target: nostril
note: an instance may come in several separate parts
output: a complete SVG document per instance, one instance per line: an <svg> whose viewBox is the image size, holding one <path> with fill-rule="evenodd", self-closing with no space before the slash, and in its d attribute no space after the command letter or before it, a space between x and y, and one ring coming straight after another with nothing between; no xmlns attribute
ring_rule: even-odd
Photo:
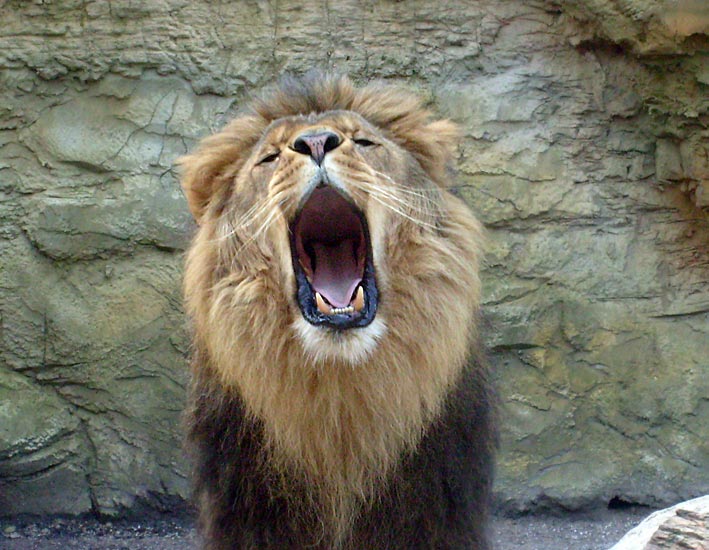
<svg viewBox="0 0 709 550"><path fill-rule="evenodd" d="M329 133L325 139L324 148L324 152L326 153L337 148L340 144L340 139L338 135L333 133Z"/></svg>
<svg viewBox="0 0 709 550"><path fill-rule="evenodd" d="M306 141L302 137L298 137L294 142L292 146L292 149L299 153L306 155L310 155L311 151L310 147Z"/></svg>
<svg viewBox="0 0 709 550"><path fill-rule="evenodd" d="M320 133L300 135L293 143L291 148L298 153L311 156L319 166L325 157L325 154L337 148L341 143L339 136L333 132L320 132Z"/></svg>

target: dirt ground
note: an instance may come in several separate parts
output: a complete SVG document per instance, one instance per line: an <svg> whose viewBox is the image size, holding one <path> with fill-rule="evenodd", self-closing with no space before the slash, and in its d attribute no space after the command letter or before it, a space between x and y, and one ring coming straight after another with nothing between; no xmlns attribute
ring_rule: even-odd
<svg viewBox="0 0 709 550"><path fill-rule="evenodd" d="M140 521L99 521L92 519L56 519L45 521L0 521L0 550L191 550L197 548L197 538L192 521L188 518L163 518ZM606 550L652 511L642 509L605 510L589 514L572 514L560 516L524 516L515 518L495 517L492 526L493 547L498 550Z"/></svg>

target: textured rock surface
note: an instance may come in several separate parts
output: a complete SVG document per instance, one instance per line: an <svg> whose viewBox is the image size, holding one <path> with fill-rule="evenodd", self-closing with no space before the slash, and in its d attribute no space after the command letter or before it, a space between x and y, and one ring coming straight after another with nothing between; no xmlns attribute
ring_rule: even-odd
<svg viewBox="0 0 709 550"><path fill-rule="evenodd" d="M692 500L680 503L667 509L658 511L650 515L637 526L630 531L614 546L609 550L705 550L709 544L709 496L704 496Z"/></svg>
<svg viewBox="0 0 709 550"><path fill-rule="evenodd" d="M0 514L95 511L110 514L141 504L168 507L189 494L178 424L185 388L187 343L180 303L181 254L192 228L172 163L201 136L220 127L245 96L286 70L302 71L314 66L349 72L355 79L386 78L415 87L445 114L462 124L460 192L489 227L490 251L484 275L488 341L499 379L503 426L497 493L502 507L519 510L548 507L579 508L626 501L657 505L709 492L709 39L702 1L458 1L445 3L340 1L306 6L294 1L221 3L179 0L139 3L126 0L9 2L0 2L0 447Z"/></svg>

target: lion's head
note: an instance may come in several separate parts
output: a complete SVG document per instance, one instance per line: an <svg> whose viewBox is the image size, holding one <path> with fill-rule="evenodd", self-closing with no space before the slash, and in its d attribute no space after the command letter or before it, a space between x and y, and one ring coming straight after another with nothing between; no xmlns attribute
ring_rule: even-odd
<svg viewBox="0 0 709 550"><path fill-rule="evenodd" d="M477 269L480 241L479 225L461 202L446 190L454 176L448 165L456 144L457 128L447 120L435 120L413 94L380 83L357 89L343 76L286 80L279 89L261 99L181 161L184 172L182 183L199 229L188 257L185 285L188 311L193 318L196 344L209 363L194 368L210 369L223 385L238 392L251 413L263 423L273 453L329 495L333 515L341 514L352 495L367 496L373 480L387 473L435 417L448 390L465 364L479 298Z"/></svg>

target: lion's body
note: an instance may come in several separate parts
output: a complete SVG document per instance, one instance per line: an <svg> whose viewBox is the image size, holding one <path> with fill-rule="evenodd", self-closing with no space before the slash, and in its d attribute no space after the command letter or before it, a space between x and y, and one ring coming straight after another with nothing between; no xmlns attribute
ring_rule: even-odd
<svg viewBox="0 0 709 550"><path fill-rule="evenodd" d="M278 548L283 549L329 549L339 547L350 550L371 549L486 549L485 538L486 510L492 472L488 444L491 421L485 386L474 366L461 379L459 386L450 396L441 416L429 429L415 451L407 456L378 491L378 498L358 515L349 534L337 545L318 518L318 507L311 502L308 491L296 477L284 494L281 473L263 461L263 427L248 416L238 396L224 394L223 388L211 377L195 382L201 398L196 399L191 437L196 446L196 490L201 497L200 506L209 511L205 519L209 550Z"/></svg>
<svg viewBox="0 0 709 550"><path fill-rule="evenodd" d="M197 500L207 549L285 548L487 548L484 534L494 441L486 369L474 350L477 338L479 225L463 204L444 189L454 127L445 121L432 122L413 96L380 88L354 89L346 79L326 79L287 87L226 127L182 161L186 169L183 184L200 227L188 257L185 285L187 307L196 333L190 418Z"/></svg>

